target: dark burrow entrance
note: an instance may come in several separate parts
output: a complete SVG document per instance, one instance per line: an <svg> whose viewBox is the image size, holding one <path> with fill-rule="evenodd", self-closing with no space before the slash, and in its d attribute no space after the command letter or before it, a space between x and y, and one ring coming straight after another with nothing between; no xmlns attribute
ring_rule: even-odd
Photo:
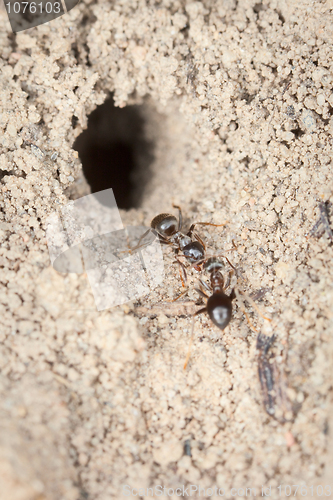
<svg viewBox="0 0 333 500"><path fill-rule="evenodd" d="M118 207L124 209L137 208L141 203L145 187L151 177L150 166L153 159L153 150L152 143L145 138L143 106L128 106L124 108L115 107L113 99L109 98L90 115L88 121L88 128L75 140L74 147L78 152L82 162L84 175L91 188L92 194L112 187Z"/></svg>

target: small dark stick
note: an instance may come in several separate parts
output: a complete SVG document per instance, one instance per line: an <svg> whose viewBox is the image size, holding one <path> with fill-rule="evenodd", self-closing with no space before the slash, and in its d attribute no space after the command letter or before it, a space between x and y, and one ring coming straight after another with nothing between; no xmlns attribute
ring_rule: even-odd
<svg viewBox="0 0 333 500"><path fill-rule="evenodd" d="M186 58L187 66L187 68L186 83L190 83L192 89L192 93L195 98L196 95L196 91L195 80L198 73L198 69L195 66L193 62L193 57L191 53L190 52Z"/></svg>
<svg viewBox="0 0 333 500"><path fill-rule="evenodd" d="M258 359L258 371L265 410L269 415L281 423L293 420L294 415L291 403L286 393L287 385L286 377L284 371L280 370L276 361L274 353L270 350L276 338L275 335L269 337L259 332L257 339L257 348L259 352Z"/></svg>
<svg viewBox="0 0 333 500"><path fill-rule="evenodd" d="M282 97L289 88L292 82L290 80L284 88L281 94Z"/></svg>
<svg viewBox="0 0 333 500"><path fill-rule="evenodd" d="M274 378L272 366L269 361L273 358L273 354L269 352L270 349L275 340L275 336L268 337L263 334L259 333L256 346L259 351L258 362L258 371L263 397L264 404L266 412L271 416L274 416L275 412L274 382Z"/></svg>
<svg viewBox="0 0 333 500"><path fill-rule="evenodd" d="M191 443L190 439L187 439L184 444L184 455L191 457L192 457L191 450Z"/></svg>
<svg viewBox="0 0 333 500"><path fill-rule="evenodd" d="M318 220L312 228L309 234L311 236L319 238L326 232L327 235L331 242L333 242L333 233L330 226L329 219L331 209L333 205L328 201L326 202L320 202L318 206L320 212L320 216Z"/></svg>

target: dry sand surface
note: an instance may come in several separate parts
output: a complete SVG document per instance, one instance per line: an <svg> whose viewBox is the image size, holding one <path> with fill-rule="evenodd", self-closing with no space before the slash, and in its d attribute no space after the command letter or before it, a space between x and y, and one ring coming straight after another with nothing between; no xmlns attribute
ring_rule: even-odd
<svg viewBox="0 0 333 500"><path fill-rule="evenodd" d="M332 487L332 356L333 250L328 231L309 234L320 215L319 202L333 201L332 157L333 153L333 18L330 1L208 0L200 3L183 0L121 0L116 1L83 2L62 18L14 36L4 10L0 10L1 84L0 340L0 500L104 500L123 498L123 485L143 490L160 485L176 490L190 484L206 489L224 488L226 498L245 496L245 488L271 488L271 498L284 497L285 485L299 485L298 498L316 498L324 487L323 499ZM284 424L268 416L264 408L258 376L256 337L236 300L234 319L223 333L203 314L196 319L192 355L186 371L182 370L191 332L191 305L185 310L177 303L169 303L181 290L178 268L170 248L164 248L166 275L164 284L139 300L97 313L85 274L60 274L51 267L44 228L48 215L90 190L83 178L81 161L72 144L88 125L89 115L113 92L116 107L139 105L146 140L154 146L150 177L137 187L142 196L139 208L120 211L124 225L148 224L157 213L175 211L171 203L181 204L186 226L196 220L228 224L224 227L199 229L211 252L238 248L227 253L244 278L239 289L258 296L257 305L273 322L264 321L246 304L250 321L265 335L276 333L275 362L285 377L284 392L296 415ZM180 301L197 301L197 272L188 268L190 291Z"/></svg>

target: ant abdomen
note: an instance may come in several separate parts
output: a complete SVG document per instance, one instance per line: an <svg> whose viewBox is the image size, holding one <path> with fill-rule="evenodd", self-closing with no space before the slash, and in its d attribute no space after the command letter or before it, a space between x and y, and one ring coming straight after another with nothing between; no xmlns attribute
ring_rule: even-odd
<svg viewBox="0 0 333 500"><path fill-rule="evenodd" d="M168 238L173 235L178 231L178 221L176 217L172 215L168 214L158 214L151 222L151 228L157 231L157 233L164 237Z"/></svg>
<svg viewBox="0 0 333 500"><path fill-rule="evenodd" d="M191 263L195 263L203 259L205 255L205 251L203 246L200 242L196 241L193 241L188 244L182 248L182 251L187 260Z"/></svg>
<svg viewBox="0 0 333 500"><path fill-rule="evenodd" d="M206 310L210 318L215 325L223 331L229 323L231 319L232 315L232 299L223 292L215 293L209 297L206 306Z"/></svg>

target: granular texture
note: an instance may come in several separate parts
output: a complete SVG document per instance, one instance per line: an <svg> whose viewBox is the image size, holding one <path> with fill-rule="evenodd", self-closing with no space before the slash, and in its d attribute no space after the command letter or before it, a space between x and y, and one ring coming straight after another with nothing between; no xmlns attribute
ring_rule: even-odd
<svg viewBox="0 0 333 500"><path fill-rule="evenodd" d="M332 484L332 447L331 434L333 251L329 236L310 234L320 215L319 203L332 201L333 18L331 2L234 0L197 2L120 0L116 2L83 2L59 19L16 35L12 34L4 10L0 11L1 58L0 87L1 118L0 161L1 194L0 231L0 370L0 500L108 500L122 497L125 487L145 489L159 485L175 489L189 484L225 490L225 498L232 498L231 488L255 488L259 497L263 487L271 488L272 498L280 498L278 485L290 485L311 486ZM182 206L186 226L195 221L228 222L224 228L202 227L198 229L210 252L225 252L244 278L238 285L247 293L258 297L258 307L273 320L268 323L246 306L251 323L265 335L276 335L274 358L286 375L286 392L295 410L295 419L282 424L266 415L257 372L256 332L251 329L237 300L233 322L221 333L204 314L195 320L194 341L187 371L183 371L192 325L189 309L198 298L194 288L199 275L189 269L188 309L171 302L182 290L178 267L171 249L165 248L166 282L138 301L97 313L85 273L61 275L51 267L45 235L46 218L71 200L89 193L77 152L72 148L75 140L87 126L90 113L112 93L116 106L140 105L146 140L155 146L150 181L139 186L143 193L141 207L120 213L125 225L148 225L158 213L174 211L172 202Z"/></svg>

